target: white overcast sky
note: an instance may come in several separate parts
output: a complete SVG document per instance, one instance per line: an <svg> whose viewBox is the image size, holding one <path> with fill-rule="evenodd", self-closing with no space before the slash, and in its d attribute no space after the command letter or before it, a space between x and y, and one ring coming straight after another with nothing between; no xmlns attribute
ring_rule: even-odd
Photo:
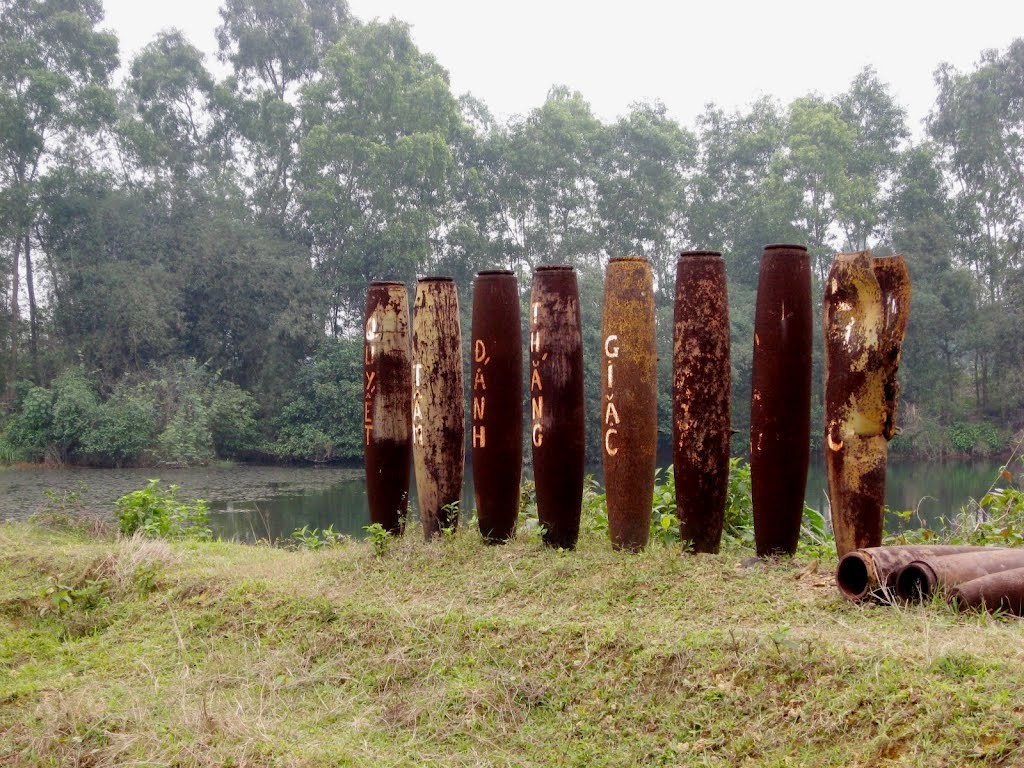
<svg viewBox="0 0 1024 768"><path fill-rule="evenodd" d="M812 90L827 96L843 91L860 68L871 63L908 111L912 129L917 132L934 99L933 70L943 60L967 70L986 47L1004 49L1014 37L1024 36L1024 3L1017 0L862 0L841 4L826 0L708 0L698 3L644 0L611 3L577 0L349 0L353 13L362 20L396 17L411 24L413 37L421 49L432 53L449 72L456 95L469 91L481 99L501 118L524 113L541 104L551 84L564 84L582 92L600 118L612 121L634 101L661 99L676 119L689 126L710 100L728 108L742 108L765 93L787 102ZM107 13L105 26L118 32L125 63L161 29L176 27L209 56L208 65L214 67L215 29L219 21L217 0L179 0L159 3L140 0L104 0Z"/></svg>

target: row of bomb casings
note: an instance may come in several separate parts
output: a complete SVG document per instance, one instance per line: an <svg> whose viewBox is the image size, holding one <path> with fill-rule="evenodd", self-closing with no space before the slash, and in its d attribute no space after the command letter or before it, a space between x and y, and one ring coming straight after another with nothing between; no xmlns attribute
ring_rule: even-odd
<svg viewBox="0 0 1024 768"><path fill-rule="evenodd" d="M402 530L407 509L409 464L414 463L424 533L428 538L457 523L464 467L465 413L458 296L452 279L426 277L417 282L411 329L405 285L392 282L371 283L367 303L364 392L364 431L370 517L395 533ZM866 422L891 425L896 400L895 375L910 290L902 258L876 259L861 253L837 255L826 292L825 306L829 403L837 403L827 415L832 489L836 541L866 547L880 544L885 443L867 435ZM809 453L811 350L811 280L806 247L772 244L762 254L755 320L751 414L751 465L756 549L760 555L795 552L801 521ZM682 253L677 261L673 349L673 437L677 509L683 541L694 551L717 552L720 542L728 476L730 420L729 328L724 262L717 252L695 251ZM601 429L610 536L614 547L636 551L647 544L655 470L657 388L653 283L650 265L642 257L612 258L607 267L603 309ZM583 355L576 273L570 266L540 266L533 275L530 301L528 380L530 435L539 519L547 544L572 549L578 536L584 469ZM481 271L473 283L470 440L480 530L488 542L506 541L515 532L522 462L522 358L518 286L511 271ZM889 329L884 353L874 349L883 342L876 319ZM856 498L856 504L835 504L836 495ZM883 386L876 386L876 368L882 370ZM900 290L882 290L890 282Z"/></svg>

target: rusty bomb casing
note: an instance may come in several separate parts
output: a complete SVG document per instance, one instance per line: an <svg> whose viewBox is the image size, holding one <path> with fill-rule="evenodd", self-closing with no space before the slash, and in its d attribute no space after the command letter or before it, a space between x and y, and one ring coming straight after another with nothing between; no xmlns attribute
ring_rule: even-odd
<svg viewBox="0 0 1024 768"><path fill-rule="evenodd" d="M750 436L751 442L751 480L756 553L760 556L794 553L799 539L809 458L812 327L810 266L807 248L797 245L770 245L765 247L761 260L755 312Z"/></svg>
<svg viewBox="0 0 1024 768"><path fill-rule="evenodd" d="M456 285L450 277L427 277L417 281L413 322L412 405L413 453L421 521L426 539L439 535L444 529L457 527L459 518L459 505L464 474L464 445L465 429L462 356L459 309Z"/></svg>
<svg viewBox="0 0 1024 768"><path fill-rule="evenodd" d="M673 454L677 512L683 542L694 552L717 553L720 547L728 482L731 426L730 405L731 391L730 334L725 265L720 253L709 251L692 251L679 254L676 271L673 347Z"/></svg>
<svg viewBox="0 0 1024 768"><path fill-rule="evenodd" d="M539 522L544 529L544 541L549 546L567 549L574 548L578 539L584 476L584 386L579 296L575 270L570 266L542 265L534 271L529 313L530 335L529 391L531 416L530 431Z"/></svg>
<svg viewBox="0 0 1024 768"><path fill-rule="evenodd" d="M947 599L961 610L969 608L993 612L1000 611L1017 616L1024 616L1024 568L1017 568L987 575L961 583L948 590Z"/></svg>
<svg viewBox="0 0 1024 768"><path fill-rule="evenodd" d="M938 591L947 592L957 585L987 575L1024 567L1024 548L991 548L985 551L963 553L941 557L923 557L910 562L899 571L896 580L896 596L905 601L924 601Z"/></svg>
<svg viewBox="0 0 1024 768"><path fill-rule="evenodd" d="M614 549L640 551L647 545L650 531L657 442L657 358L653 274L649 261L640 257L611 258L606 268L602 328L602 398L600 404L603 461L610 537Z"/></svg>
<svg viewBox="0 0 1024 768"><path fill-rule="evenodd" d="M839 557L854 549L879 546L883 536L884 500L888 440L895 434L895 412L898 393L897 370L909 309L910 284L902 257L873 260L869 251L836 255L826 282L823 303L823 325L825 360L825 457L830 493L832 523ZM883 276L886 291L877 276Z"/></svg>
<svg viewBox="0 0 1024 768"><path fill-rule="evenodd" d="M836 573L836 583L842 595L848 600L859 601L869 599L887 603L895 596L896 580L901 568L916 560L938 558L968 552L991 552L993 548L957 545L901 545L859 549L850 552L840 558Z"/></svg>
<svg viewBox="0 0 1024 768"><path fill-rule="evenodd" d="M378 523L392 534L402 534L407 514L412 454L411 437L411 400L410 333L407 291L403 282L375 281L368 288L365 320L364 357L364 448L368 503L371 523Z"/></svg>
<svg viewBox="0 0 1024 768"><path fill-rule="evenodd" d="M487 543L503 543L514 537L518 513L522 459L523 387L522 380L522 339L517 279L510 270L492 270L479 272L474 280L472 319L472 347L471 356L472 378L471 445L474 488L480 532Z"/></svg>

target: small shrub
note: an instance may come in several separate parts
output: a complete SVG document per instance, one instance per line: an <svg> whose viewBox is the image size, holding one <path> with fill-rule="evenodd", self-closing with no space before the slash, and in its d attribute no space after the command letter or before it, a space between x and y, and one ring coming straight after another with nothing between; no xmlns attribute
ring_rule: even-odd
<svg viewBox="0 0 1024 768"><path fill-rule="evenodd" d="M178 486L170 485L165 489L161 488L159 479L151 479L146 488L124 495L115 502L120 532L128 537L140 531L147 537L175 539L183 538L206 540L213 535L208 526L208 507L205 501L200 499L188 504L177 499Z"/></svg>
<svg viewBox="0 0 1024 768"><path fill-rule="evenodd" d="M375 523L363 527L366 532L374 553L377 557L383 556L386 552L391 541L391 536L387 529L379 523Z"/></svg>
<svg viewBox="0 0 1024 768"><path fill-rule="evenodd" d="M333 530L333 523L324 529L311 528L307 525L293 531L286 546L291 549L305 551L317 551L323 548L337 545L345 541L348 537Z"/></svg>

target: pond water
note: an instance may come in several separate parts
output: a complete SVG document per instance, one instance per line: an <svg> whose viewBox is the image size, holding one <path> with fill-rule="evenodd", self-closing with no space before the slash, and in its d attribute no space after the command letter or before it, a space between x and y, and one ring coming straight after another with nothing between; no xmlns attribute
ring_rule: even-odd
<svg viewBox="0 0 1024 768"><path fill-rule="evenodd" d="M368 522L367 501L362 468L271 467L238 465L224 467L124 469L68 469L14 468L0 469L0 518L25 518L47 501L43 491L81 492L83 503L90 507L113 510L114 501L123 494L144 487L150 478L160 478L163 485L178 484L180 497L208 499L211 509L211 526L218 537L245 540L285 538L304 525L322 529L332 525L335 531L361 537ZM970 497L978 498L986 492L998 472L999 462L983 461L966 463L892 462L888 471L887 502L892 509L917 509L921 517L936 526L940 517L951 517ZM812 465L808 478L807 503L816 510L827 508L825 472L822 465ZM470 468L461 504L466 511L474 507ZM886 524L889 531L905 524L893 518Z"/></svg>

